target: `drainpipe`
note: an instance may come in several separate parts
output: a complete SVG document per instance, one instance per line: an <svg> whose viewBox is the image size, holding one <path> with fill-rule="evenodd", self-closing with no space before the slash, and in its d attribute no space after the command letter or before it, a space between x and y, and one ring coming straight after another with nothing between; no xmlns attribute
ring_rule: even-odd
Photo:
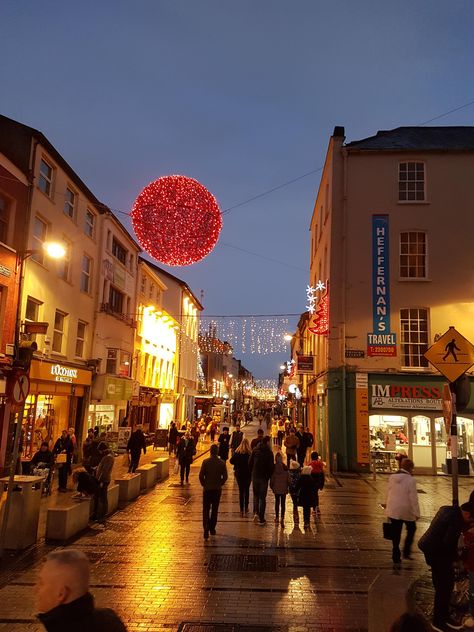
<svg viewBox="0 0 474 632"><path fill-rule="evenodd" d="M341 340L342 381L341 396L342 398L341 407L343 423L343 442L345 457L345 464L347 470L349 465L348 450L347 407L346 403L347 389L347 380L345 355L346 337L346 300L347 278L347 190L348 186L347 179L347 153L342 147L343 161L343 199L342 216L341 257L342 284L341 305L341 311L342 321L340 330Z"/></svg>

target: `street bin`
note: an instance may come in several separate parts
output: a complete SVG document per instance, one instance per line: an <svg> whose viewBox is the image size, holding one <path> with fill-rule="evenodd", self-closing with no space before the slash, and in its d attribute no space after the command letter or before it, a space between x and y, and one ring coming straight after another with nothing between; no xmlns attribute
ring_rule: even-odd
<svg viewBox="0 0 474 632"><path fill-rule="evenodd" d="M38 528L43 479L42 477L16 475L14 479L12 494L5 539L5 549L23 550L36 542ZM2 523L9 483L9 477L0 478L1 497L0 502L0 525Z"/></svg>

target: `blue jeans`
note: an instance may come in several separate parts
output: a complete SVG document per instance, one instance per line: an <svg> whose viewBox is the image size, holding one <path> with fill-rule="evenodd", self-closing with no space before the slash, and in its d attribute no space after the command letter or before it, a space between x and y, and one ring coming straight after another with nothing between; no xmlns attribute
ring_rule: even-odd
<svg viewBox="0 0 474 632"><path fill-rule="evenodd" d="M254 505L255 511L258 515L260 522L263 522L265 519L266 499L268 488L268 479L260 478L254 478L252 482L253 483L253 487Z"/></svg>

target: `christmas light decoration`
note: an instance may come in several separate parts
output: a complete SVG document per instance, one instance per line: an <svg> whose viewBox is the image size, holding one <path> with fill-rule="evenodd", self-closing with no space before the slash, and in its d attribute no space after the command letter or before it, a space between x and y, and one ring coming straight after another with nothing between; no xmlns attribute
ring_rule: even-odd
<svg viewBox="0 0 474 632"><path fill-rule="evenodd" d="M136 200L131 213L133 227L138 240L143 249L159 262L172 266L181 266L193 264L201 260L211 252L217 242L222 225L221 211L214 197L204 186L194 179L179 175L161 177L144 188Z"/></svg>
<svg viewBox="0 0 474 632"><path fill-rule="evenodd" d="M278 316L270 318L269 317L253 316L249 318L241 317L210 317L200 316L200 351L217 352L219 345L225 342L234 350L239 350L243 354L247 353L264 355L272 353L280 353L285 352L285 343L282 337L288 328L289 323L288 318ZM241 326L238 327L237 318L241 318ZM219 343L214 343L215 339Z"/></svg>
<svg viewBox="0 0 474 632"><path fill-rule="evenodd" d="M253 388L252 389L252 395L260 400L269 401L273 401L276 399L278 392L278 383L274 380L256 380Z"/></svg>
<svg viewBox="0 0 474 632"><path fill-rule="evenodd" d="M321 298L317 306L316 314L312 320L312 322L308 328L311 333L318 335L329 335L329 287L326 283L326 293Z"/></svg>
<svg viewBox="0 0 474 632"><path fill-rule="evenodd" d="M308 304L306 308L312 315L315 310L317 300L316 291L323 291L326 287L322 281L318 281L315 287L307 285L306 292Z"/></svg>

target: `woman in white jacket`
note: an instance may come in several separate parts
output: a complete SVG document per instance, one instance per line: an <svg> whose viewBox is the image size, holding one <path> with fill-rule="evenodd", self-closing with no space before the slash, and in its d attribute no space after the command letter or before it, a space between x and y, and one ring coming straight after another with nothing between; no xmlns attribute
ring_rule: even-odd
<svg viewBox="0 0 474 632"><path fill-rule="evenodd" d="M386 514L392 523L393 541L392 559L395 567L399 567L401 563L401 552L399 548L403 523L405 523L407 531L406 537L403 549L403 559L411 559L411 549L416 529L416 521L420 516L420 512L417 494L416 484L416 480L413 476L414 462L405 457L401 462L399 471L389 477L386 505Z"/></svg>

